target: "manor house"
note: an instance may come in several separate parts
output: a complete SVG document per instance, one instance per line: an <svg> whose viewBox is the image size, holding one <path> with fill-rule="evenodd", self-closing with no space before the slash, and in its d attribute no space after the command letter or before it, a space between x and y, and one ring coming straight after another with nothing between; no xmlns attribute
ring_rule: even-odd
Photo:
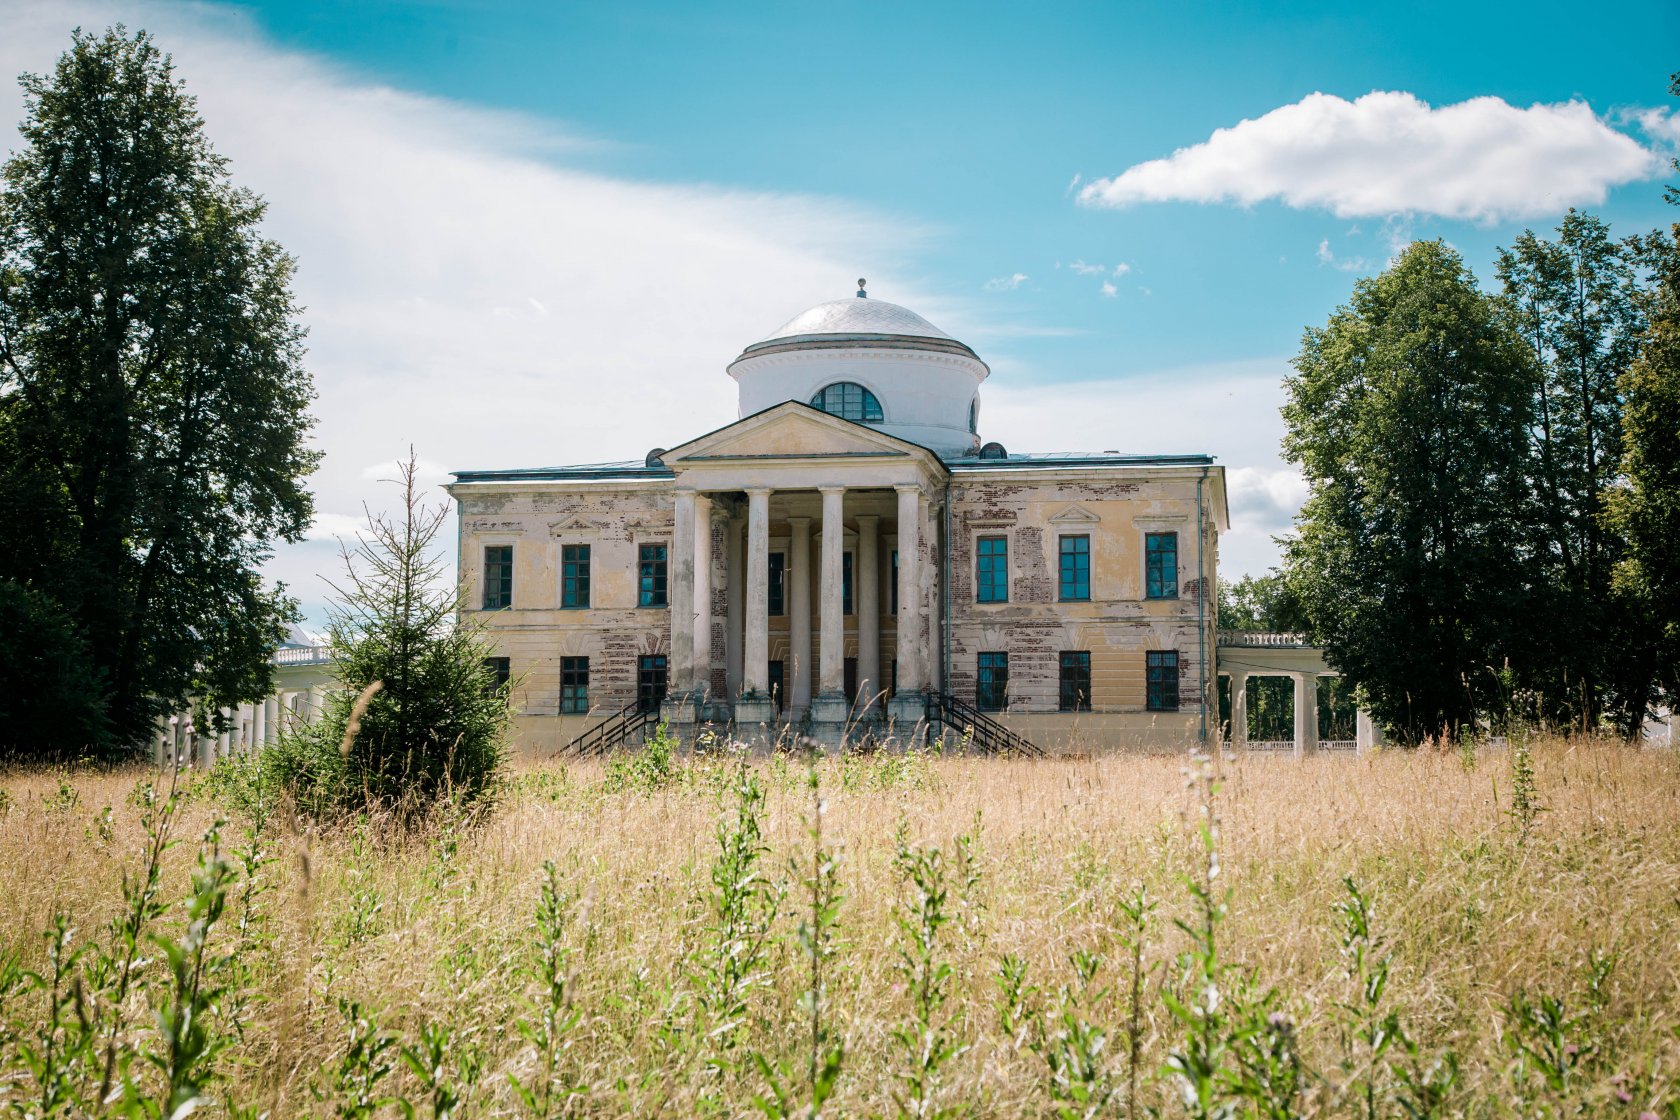
<svg viewBox="0 0 1680 1120"><path fill-rule="evenodd" d="M1217 733L1214 594L1220 532L1228 527L1224 469L1206 455L1133 456L1120 451L1023 453L983 439L982 387L991 370L973 349L906 308L867 296L861 281L857 295L809 308L743 350L726 369L738 386L739 418L714 430L657 446L635 461L456 472L448 490L459 505L459 568L473 614L487 624L499 676L512 682L522 745L533 750L611 749L661 719L686 738L724 726L749 739L796 733L827 742L909 739L943 727L985 739L987 748L1058 749L1072 744L1180 747Z"/></svg>

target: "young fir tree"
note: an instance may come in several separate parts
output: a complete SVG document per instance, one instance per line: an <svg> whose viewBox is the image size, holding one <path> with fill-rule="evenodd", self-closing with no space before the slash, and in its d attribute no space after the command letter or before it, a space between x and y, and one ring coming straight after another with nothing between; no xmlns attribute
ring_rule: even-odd
<svg viewBox="0 0 1680 1120"><path fill-rule="evenodd" d="M304 483L318 456L305 446L312 386L302 363L302 331L290 290L294 262L259 232L265 204L229 180L227 161L212 150L193 100L148 35L128 36L120 27L100 35L78 32L50 75L24 75L25 119L0 192L0 568L0 576L52 598L81 635L109 716L110 736L87 747L112 751L149 741L155 719L195 695L211 710L264 696L272 686L271 654L296 612L284 591L265 587L257 570L276 540L299 541L312 519L312 503ZM0 679L0 690L32 689L33 681Z"/></svg>
<svg viewBox="0 0 1680 1120"><path fill-rule="evenodd" d="M1368 696L1374 716L1404 742L1453 733L1496 702L1500 684L1492 668L1502 663L1533 579L1528 560L1529 441L1534 364L1498 302L1481 292L1457 254L1439 242L1414 242L1383 275L1357 283L1351 300L1322 328L1308 329L1287 386L1285 453L1301 467L1311 487L1286 554L1290 583L1301 591L1303 608L1331 663Z"/></svg>
<svg viewBox="0 0 1680 1120"><path fill-rule="evenodd" d="M507 686L498 686L486 661L493 651L477 626L459 621L460 595L445 579L445 563L434 547L450 510L422 502L417 486L414 455L399 466L402 503L397 518L367 513L368 532L343 549L347 581L332 609L328 630L344 691L333 695L320 719L289 734L271 751L269 765L307 811L320 815L378 807L406 817L424 811L443 796L467 802L486 793L503 766L510 718Z"/></svg>

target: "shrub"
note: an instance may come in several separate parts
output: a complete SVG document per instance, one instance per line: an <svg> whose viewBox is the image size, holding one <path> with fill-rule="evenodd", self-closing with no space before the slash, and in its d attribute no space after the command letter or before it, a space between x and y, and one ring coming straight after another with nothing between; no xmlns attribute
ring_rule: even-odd
<svg viewBox="0 0 1680 1120"><path fill-rule="evenodd" d="M320 817L377 807L408 818L446 796L465 804L489 792L503 767L510 716L506 688L496 689L485 661L491 650L478 626L458 620L462 596L444 585L443 562L433 547L449 510L420 502L413 454L399 468L403 499L399 520L369 513L367 534L343 550L348 583L333 608L328 629L342 681L350 691L332 696L319 720L284 737L269 756L276 777L292 791L301 809Z"/></svg>

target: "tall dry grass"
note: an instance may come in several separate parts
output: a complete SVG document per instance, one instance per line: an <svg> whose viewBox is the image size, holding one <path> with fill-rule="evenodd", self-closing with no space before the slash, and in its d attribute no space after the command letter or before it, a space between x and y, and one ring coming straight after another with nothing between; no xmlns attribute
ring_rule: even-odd
<svg viewBox="0 0 1680 1120"><path fill-rule="evenodd" d="M1512 814L1512 762L1505 751L1228 759L1218 764L1218 954L1224 1004L1274 989L1266 1015L1297 1054L1303 1080L1294 1115L1365 1116L1370 1078L1382 1080L1385 1117L1407 1061L1424 1073L1450 1053L1459 1071L1439 1115L1680 1115L1680 764L1674 755L1594 742L1543 741L1532 752L1538 815L1526 833ZM250 995L238 1040L220 1057L226 1097L276 1116L344 1114L331 1079L350 1047L344 1000L419 1054L422 1024L446 1031L446 1071L469 1097L455 1116L524 1115L509 1074L529 1085L544 1058L516 1025L542 1000L530 966L545 861L553 861L565 1005L576 1012L555 1060L560 1116L749 1115L769 1089L757 1053L798 1087L813 1034L801 996L811 987L811 960L794 931L809 909L812 801L799 760L754 762L764 790L762 871L781 901L761 963L748 979L747 1017L720 1051L699 1002L702 965L718 947L712 870L740 776L733 763L679 765L662 779L584 763L522 767L494 808L471 820L444 811L422 832L394 832L365 821L322 830L279 812L264 827L265 862L243 940ZM919 901L901 852L940 846L947 896L934 954L951 969L938 1020L955 1045L922 1109L985 1116L1051 1116L1058 1023L1078 1022L1104 1037L1092 1059L1107 1088L1105 1115L1184 1114L1177 1083L1161 1070L1188 1032L1161 994L1188 995L1179 958L1202 919L1184 882L1207 872L1200 831L1208 789L1185 759L1128 756L1040 761L921 758L822 762L823 843L838 853L840 902L823 1012L845 1055L825 1116L900 1115L908 1053L894 1033L913 1018L901 917ZM55 914L69 914L80 938L100 941L123 907L122 881L146 848L132 794L147 772L17 772L0 779L0 950L39 970ZM1347 876L1374 902L1375 951L1392 957L1383 1003L1415 1047L1415 1059L1394 1046L1376 1067L1353 1037L1361 999L1343 944ZM165 898L185 896L197 838L226 807L214 782L190 788L162 874ZM1561 1000L1557 1042L1572 1074L1562 1089L1545 1085L1542 1019L1512 1010ZM1137 1009L1121 904L1142 885L1159 905L1145 922ZM1000 961L1025 962L1018 1016L1000 1015ZM381 1090L431 1102L417 1069L395 1062ZM46 1013L38 991L0 1010L27 1034ZM30 1097L30 1079L9 1053L0 1058L14 1100ZM1081 951L1103 956L1092 982L1081 984L1072 959ZM151 995L137 995L126 1037L144 1034ZM1126 1069L1134 1013L1138 1064Z"/></svg>

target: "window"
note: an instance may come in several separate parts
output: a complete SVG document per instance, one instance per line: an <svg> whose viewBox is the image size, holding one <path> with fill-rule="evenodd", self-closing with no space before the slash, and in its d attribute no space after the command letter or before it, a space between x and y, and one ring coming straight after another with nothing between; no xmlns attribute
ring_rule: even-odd
<svg viewBox="0 0 1680 1120"><path fill-rule="evenodd" d="M898 552L895 548L890 555L890 571L889 588L890 614L897 616L899 609L899 567Z"/></svg>
<svg viewBox="0 0 1680 1120"><path fill-rule="evenodd" d="M770 694L777 712L784 710L786 701L785 692L785 661L778 659L769 662L768 683Z"/></svg>
<svg viewBox="0 0 1680 1120"><path fill-rule="evenodd" d="M859 700L858 659L852 656L851 658L843 658L843 691L849 702L856 706Z"/></svg>
<svg viewBox="0 0 1680 1120"><path fill-rule="evenodd" d="M977 602L1008 602L1007 537L980 537L977 542L976 596Z"/></svg>
<svg viewBox="0 0 1680 1120"><path fill-rule="evenodd" d="M897 658L892 658L889 663L889 696L897 697Z"/></svg>
<svg viewBox="0 0 1680 1120"><path fill-rule="evenodd" d="M483 588L483 610L497 610L511 607L513 584L513 547L509 545L486 546L484 550Z"/></svg>
<svg viewBox="0 0 1680 1120"><path fill-rule="evenodd" d="M842 612L844 616L851 616L855 613L853 591L854 582L853 575L853 552L842 552Z"/></svg>
<svg viewBox="0 0 1680 1120"><path fill-rule="evenodd" d="M1085 601L1090 599L1090 537L1085 535L1059 537L1059 571L1060 587L1059 596L1062 601Z"/></svg>
<svg viewBox="0 0 1680 1120"><path fill-rule="evenodd" d="M883 413L880 403L874 394L859 384L848 382L838 382L819 390L811 399L811 405L821 410L848 420L863 422L879 422L883 420Z"/></svg>
<svg viewBox="0 0 1680 1120"><path fill-rule="evenodd" d="M969 413L969 429L972 435L977 433L978 396L971 401Z"/></svg>
<svg viewBox="0 0 1680 1120"><path fill-rule="evenodd" d="M768 555L768 614L772 616L781 616L786 613L785 590L785 553L771 551Z"/></svg>
<svg viewBox="0 0 1680 1120"><path fill-rule="evenodd" d="M506 657L490 657L482 660L488 678L487 691L493 695L505 695L510 681L510 659Z"/></svg>
<svg viewBox="0 0 1680 1120"><path fill-rule="evenodd" d="M638 664L637 693L638 708L644 712L657 712L666 694L668 669L666 655L641 655Z"/></svg>
<svg viewBox="0 0 1680 1120"><path fill-rule="evenodd" d="M1178 710L1179 704L1178 686L1179 676L1179 660L1177 651L1147 651L1146 656L1146 708L1151 711L1173 712Z"/></svg>
<svg viewBox="0 0 1680 1120"><path fill-rule="evenodd" d="M1172 599L1178 597L1177 574L1177 532L1146 533L1146 597L1152 599Z"/></svg>
<svg viewBox="0 0 1680 1120"><path fill-rule="evenodd" d="M589 657L561 657L560 714L580 714L589 712L588 688Z"/></svg>
<svg viewBox="0 0 1680 1120"><path fill-rule="evenodd" d="M1008 698L1008 654L1004 652L983 652L978 655L976 707L984 711L1000 711L1006 709Z"/></svg>
<svg viewBox="0 0 1680 1120"><path fill-rule="evenodd" d="M590 604L590 546L586 544L562 546L562 608L588 608Z"/></svg>
<svg viewBox="0 0 1680 1120"><path fill-rule="evenodd" d="M1089 651L1063 651L1060 655L1060 691L1059 710L1066 712L1091 711L1091 661Z"/></svg>
<svg viewBox="0 0 1680 1120"><path fill-rule="evenodd" d="M665 544L642 544L639 549L639 607L667 607L667 549Z"/></svg>

